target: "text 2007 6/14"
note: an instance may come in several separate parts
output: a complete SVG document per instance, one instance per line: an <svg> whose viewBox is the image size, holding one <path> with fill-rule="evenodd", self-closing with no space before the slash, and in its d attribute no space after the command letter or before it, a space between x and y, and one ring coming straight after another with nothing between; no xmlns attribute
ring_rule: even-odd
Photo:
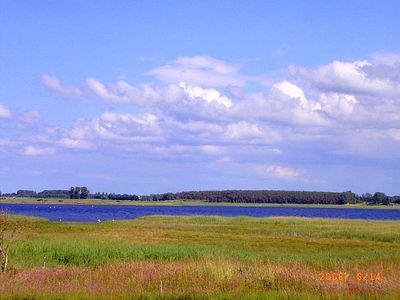
<svg viewBox="0 0 400 300"><path fill-rule="evenodd" d="M381 283L382 277L381 273L367 272L358 272L354 273L342 272L322 272L320 273L319 274L319 280L322 281L346 281L351 277L355 280L359 282L366 281L373 282L377 282Z"/></svg>

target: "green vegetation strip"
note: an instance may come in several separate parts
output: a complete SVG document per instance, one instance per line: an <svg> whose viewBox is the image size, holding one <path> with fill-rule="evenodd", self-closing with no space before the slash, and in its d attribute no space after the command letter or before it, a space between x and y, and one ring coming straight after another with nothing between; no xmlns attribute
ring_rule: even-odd
<svg viewBox="0 0 400 300"><path fill-rule="evenodd" d="M234 218L193 216L189 217L152 216L126 221L92 223L52 222L37 218L28 218L28 223L11 248L8 273L0 275L0 299L320 299L397 299L400 295L400 222L293 218L254 218L246 217ZM320 281L320 273L348 272L351 278L346 282ZM356 272L370 272L381 274L382 282L357 281L355 277Z"/></svg>
<svg viewBox="0 0 400 300"><path fill-rule="evenodd" d="M140 201L118 200L85 199L73 199L43 198L0 198L0 204L51 204L51 205L55 204L66 205L70 204L77 205L118 205L141 206L180 206L184 205L193 206L240 206L267 207L287 207L332 208L344 208L342 209L351 208L374 209L400 209L400 204L394 203L390 205L370 205L366 203L346 204L342 205L328 204L305 204L277 203L266 203L216 202L211 202L203 200L174 200L152 201Z"/></svg>
<svg viewBox="0 0 400 300"><path fill-rule="evenodd" d="M153 216L127 221L97 223L74 223L52 222L40 219L30 218L29 227L12 247L10 255L10 264L18 268L29 268L42 266L69 265L92 267L111 262L154 260L175 261L186 259L198 259L202 257L219 257L249 259L258 259L282 262L297 262L320 268L328 268L340 263L356 263L367 264L378 260L383 262L400 261L400 222L309 219L293 218L255 218L245 217L235 218L213 217L183 217Z"/></svg>

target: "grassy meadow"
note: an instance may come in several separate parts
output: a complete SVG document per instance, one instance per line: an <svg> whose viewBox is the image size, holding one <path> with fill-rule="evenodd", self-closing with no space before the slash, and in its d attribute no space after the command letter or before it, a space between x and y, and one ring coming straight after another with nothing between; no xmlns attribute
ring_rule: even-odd
<svg viewBox="0 0 400 300"><path fill-rule="evenodd" d="M153 216L133 220L96 223L81 223L53 222L36 218L29 218L28 224L10 249L9 271L0 275L0 298L111 299L129 298L154 299L362 299L400 299L400 222L290 218L263 218L185 217ZM348 273L346 279L332 275Z"/></svg>
<svg viewBox="0 0 400 300"><path fill-rule="evenodd" d="M394 203L390 205L369 205L365 203L347 204L343 205L329 204L307 204L275 203L262 203L218 202L211 202L204 200L194 200L180 199L174 200L152 201L139 200L139 201L99 199L71 199L49 198L27 198L20 197L16 198L0 198L0 204L14 204L12 203L21 204L54 204L59 205L63 204L86 205L118 205L141 206L183 206L181 205L196 206L246 206L269 207L307 207L340 208L386 209L400 209L400 204Z"/></svg>

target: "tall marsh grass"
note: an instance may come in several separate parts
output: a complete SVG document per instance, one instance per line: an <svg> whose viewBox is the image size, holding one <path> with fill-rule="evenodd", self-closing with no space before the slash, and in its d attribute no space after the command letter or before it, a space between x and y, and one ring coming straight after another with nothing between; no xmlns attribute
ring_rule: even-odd
<svg viewBox="0 0 400 300"><path fill-rule="evenodd" d="M197 217L146 217L135 220L99 223L61 223L37 219L30 219L28 228L14 245L10 253L10 272L0 275L0 298L28 298L109 299L130 298L155 299L232 299L349 299L394 299L400 295L400 222L277 218L266 219L248 218ZM356 281L354 276L345 282L324 282L319 280L319 272L333 272L344 271L354 274L358 272L381 272L382 282ZM162 295L160 288L161 280L163 284Z"/></svg>
<svg viewBox="0 0 400 300"><path fill-rule="evenodd" d="M187 260L171 262L159 261L149 261L106 264L93 269L81 267L68 267L62 266L51 268L39 268L28 270L22 270L14 274L0 275L0 296L41 298L112 299L126 298L131 299L250 299L369 299L395 299L399 294L399 282L394 282L385 277L378 285L370 282L358 282L352 277L346 282L320 282L318 271L300 264L273 264L265 261L251 260L204 258L199 260ZM400 270L392 269L386 274L395 277L400 275ZM159 287L162 280L163 290ZM376 265L371 267L376 270Z"/></svg>

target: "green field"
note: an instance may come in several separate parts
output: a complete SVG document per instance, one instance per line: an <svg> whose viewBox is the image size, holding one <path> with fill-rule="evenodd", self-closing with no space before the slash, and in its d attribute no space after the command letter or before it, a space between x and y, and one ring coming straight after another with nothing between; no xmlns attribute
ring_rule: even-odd
<svg viewBox="0 0 400 300"><path fill-rule="evenodd" d="M373 208L386 209L400 209L400 204L382 205L368 205L364 203L340 205L316 204L285 204L263 203L243 203L221 202L210 202L202 200L176 200L154 201L139 201L117 200L84 199L73 199L39 198L21 198L0 198L0 203L16 203L39 204L71 204L94 205L120 205L143 206L170 206L193 205L222 206L251 206L274 207L313 207L336 208L362 208L369 209Z"/></svg>
<svg viewBox="0 0 400 300"><path fill-rule="evenodd" d="M121 298L164 299L340 299L395 299L400 297L400 222L287 218L160 217L156 216L126 221L95 223L76 223L52 222L40 219L30 218L27 226L10 249L10 266L8 272L0 275L0 298L60 298L117 299ZM326 274L339 274L348 273L347 280L327 280ZM357 277L357 273L370 275L367 279Z"/></svg>

